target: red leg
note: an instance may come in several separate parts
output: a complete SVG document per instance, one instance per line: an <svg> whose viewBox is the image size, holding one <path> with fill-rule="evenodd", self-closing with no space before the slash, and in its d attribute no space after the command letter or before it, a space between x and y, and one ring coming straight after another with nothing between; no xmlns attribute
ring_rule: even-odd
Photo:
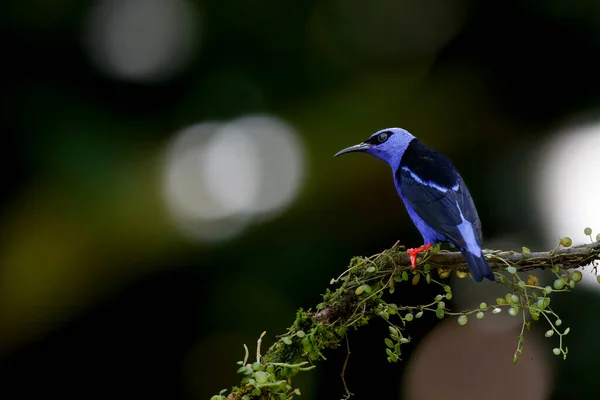
<svg viewBox="0 0 600 400"><path fill-rule="evenodd" d="M412 269L416 268L417 255L421 252L423 252L427 250L432 247L432 244L426 244L416 248L407 249L407 252L410 256Z"/></svg>

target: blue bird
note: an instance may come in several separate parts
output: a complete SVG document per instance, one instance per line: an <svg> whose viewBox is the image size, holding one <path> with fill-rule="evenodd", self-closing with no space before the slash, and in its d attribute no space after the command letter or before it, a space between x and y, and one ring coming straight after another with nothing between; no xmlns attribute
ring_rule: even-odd
<svg viewBox="0 0 600 400"><path fill-rule="evenodd" d="M388 128L377 132L364 142L339 151L334 157L351 152L363 152L382 160L391 166L397 191L417 229L423 237L424 245L417 248L408 249L411 259L412 268L415 268L418 253L427 250L434 244L443 242L452 244L461 251L470 269L474 280L479 283L484 277L494 281L494 275L481 251L482 237L481 224L472 198L463 180L453 165L446 157L425 145L409 132L400 128Z"/></svg>

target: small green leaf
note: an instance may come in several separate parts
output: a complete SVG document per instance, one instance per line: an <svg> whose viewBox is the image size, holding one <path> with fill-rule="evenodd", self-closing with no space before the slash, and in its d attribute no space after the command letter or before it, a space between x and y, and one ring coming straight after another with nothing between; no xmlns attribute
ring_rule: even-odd
<svg viewBox="0 0 600 400"><path fill-rule="evenodd" d="M554 355L560 355L560 353L561 353L559 348L555 348L551 351L553 351Z"/></svg>
<svg viewBox="0 0 600 400"><path fill-rule="evenodd" d="M409 277L408 273L406 272L408 271L403 271L402 274L402 280L404 281L408 281Z"/></svg>
<svg viewBox="0 0 600 400"><path fill-rule="evenodd" d="M560 326L562 323L563 322L559 319L558 318L555 322L556 327L557 326Z"/></svg>
<svg viewBox="0 0 600 400"><path fill-rule="evenodd" d="M529 273L527 280L527 285L534 286L539 286L539 279L537 276L530 274Z"/></svg>
<svg viewBox="0 0 600 400"><path fill-rule="evenodd" d="M435 313L436 313L436 316L440 319L442 319L444 317L444 313L445 314L443 309L442 308L438 308Z"/></svg>
<svg viewBox="0 0 600 400"><path fill-rule="evenodd" d="M367 273L371 273L375 271L375 267L373 266L371 266L367 268L366 271Z"/></svg>
<svg viewBox="0 0 600 400"><path fill-rule="evenodd" d="M395 327L391 326L389 326L389 331L391 335L395 336L399 336L399 332L398 331Z"/></svg>
<svg viewBox="0 0 600 400"><path fill-rule="evenodd" d="M457 321L460 326L463 326L467 324L468 320L467 316L466 315L462 315L458 317Z"/></svg>
<svg viewBox="0 0 600 400"><path fill-rule="evenodd" d="M263 384L267 382L269 375L269 374L263 371L259 371L255 373L255 379L258 384Z"/></svg>
<svg viewBox="0 0 600 400"><path fill-rule="evenodd" d="M514 316L516 316L518 312L517 311L515 308L511 307L508 311L509 315Z"/></svg>
<svg viewBox="0 0 600 400"><path fill-rule="evenodd" d="M411 313L407 313L404 318L405 318L405 320L409 322L413 320L413 314Z"/></svg>
<svg viewBox="0 0 600 400"><path fill-rule="evenodd" d="M299 329L296 333L296 337L297 335L299 338L303 338L306 335L304 331L300 330Z"/></svg>
<svg viewBox="0 0 600 400"><path fill-rule="evenodd" d="M539 320L539 313L530 309L530 314L533 320L535 321Z"/></svg>
<svg viewBox="0 0 600 400"><path fill-rule="evenodd" d="M536 307L543 310L544 309L546 308L545 303L543 298L539 298L536 303Z"/></svg>
<svg viewBox="0 0 600 400"><path fill-rule="evenodd" d="M313 350L313 345L309 337L306 337L301 340L301 344L302 344L305 351L309 353Z"/></svg>
<svg viewBox="0 0 600 400"><path fill-rule="evenodd" d="M385 338L384 340L387 347L388 346L389 348L393 348L394 347L394 343L389 338Z"/></svg>
<svg viewBox="0 0 600 400"><path fill-rule="evenodd" d="M459 279L463 279L467 277L469 275L468 271L462 270L458 270L457 269L456 274Z"/></svg>
<svg viewBox="0 0 600 400"><path fill-rule="evenodd" d="M476 318L480 320L484 318L484 313L480 311L476 313Z"/></svg>
<svg viewBox="0 0 600 400"><path fill-rule="evenodd" d="M556 279L553 284L554 288L557 290L563 289L565 284L565 282L561 279Z"/></svg>
<svg viewBox="0 0 600 400"><path fill-rule="evenodd" d="M412 281L412 285L417 285L419 283L421 275L420 274L416 274L415 276L414 274Z"/></svg>
<svg viewBox="0 0 600 400"><path fill-rule="evenodd" d="M415 318L421 318L423 315L423 311L420 311L415 314Z"/></svg>
<svg viewBox="0 0 600 400"><path fill-rule="evenodd" d="M292 343L292 341L290 337L284 337L282 340L284 344L289 345L293 344Z"/></svg>
<svg viewBox="0 0 600 400"><path fill-rule="evenodd" d="M261 363L257 362L254 362L251 367L253 371L259 371L263 369L264 369L264 367Z"/></svg>
<svg viewBox="0 0 600 400"><path fill-rule="evenodd" d="M522 249L522 253L525 255L527 255L531 253L530 249L526 247L523 246Z"/></svg>
<svg viewBox="0 0 600 400"><path fill-rule="evenodd" d="M563 333L563 335L567 335L570 331L570 329L568 326Z"/></svg>
<svg viewBox="0 0 600 400"><path fill-rule="evenodd" d="M484 311L488 310L487 309L487 304L485 302L481 302L483 303L480 303L479 308Z"/></svg>
<svg viewBox="0 0 600 400"><path fill-rule="evenodd" d="M550 294L552 291L552 287L550 286L546 286L545 288L544 286L543 293L546 295Z"/></svg>
<svg viewBox="0 0 600 400"><path fill-rule="evenodd" d="M360 286L356 288L355 293L357 295L361 295L364 291L364 286Z"/></svg>
<svg viewBox="0 0 600 400"><path fill-rule="evenodd" d="M591 236L592 234L592 229L590 227L586 227L584 230L584 234L587 236Z"/></svg>
<svg viewBox="0 0 600 400"><path fill-rule="evenodd" d="M570 247L572 245L572 241L571 238L567 237L564 237L560 239L560 244L564 247Z"/></svg>
<svg viewBox="0 0 600 400"><path fill-rule="evenodd" d="M572 279L576 282L578 282L582 280L582 275L581 271L575 270L577 271L573 271L572 275Z"/></svg>
<svg viewBox="0 0 600 400"><path fill-rule="evenodd" d="M372 291L371 287L367 284L366 284L362 287L364 287L364 291L366 294L370 294Z"/></svg>

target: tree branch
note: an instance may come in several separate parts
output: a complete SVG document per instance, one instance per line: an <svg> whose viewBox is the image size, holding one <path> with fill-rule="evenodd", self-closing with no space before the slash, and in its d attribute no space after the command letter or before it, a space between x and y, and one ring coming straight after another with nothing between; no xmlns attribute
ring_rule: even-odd
<svg viewBox="0 0 600 400"><path fill-rule="evenodd" d="M245 376L238 387L234 387L226 398L224 389L219 395L213 396L213 400L233 399L237 400L282 398L290 399L301 393L292 387L291 378L298 373L312 369L316 360L325 359L322 351L339 347L347 339L346 332L367 324L372 317L381 317L390 324L390 336L385 339L388 361L395 362L401 358L401 346L411 340L402 334L406 325L426 312L433 312L440 319L446 316L458 316L459 325L465 325L469 316L474 315L480 320L488 312L496 314L505 309L512 316L522 315L523 325L513 360L515 364L523 349L525 327L538 320L548 323L550 328L546 336L556 334L560 345L552 350L555 355L567 356L568 348L563 346L563 336L568 334L569 328L559 331L560 318L550 307L550 293L570 291L583 276L577 269L593 263L600 259L600 241L591 244L566 248L559 245L553 251L532 253L524 247L523 252L492 250L483 251L490 265L495 272L496 282L509 288L506 297L496 299L496 304L488 306L484 302L476 309L454 312L447 307L444 301L452 298L452 287L435 278L447 279L453 271L460 278L468 277L468 270L461 252L440 251L435 247L423 254L416 269L412 270L409 255L399 246L370 257L356 257L351 260L349 268L337 278L331 280L331 285L339 284L335 291L328 289L314 311L299 310L291 327L261 357L260 346L263 334L257 344L257 360L253 364L248 359L248 349L238 371ZM418 305L396 305L383 300L384 293L394 294L395 286L409 281L414 285L424 282L438 285L442 290L431 303ZM524 279L517 272L531 271L538 268L552 270L556 277L553 286L539 286L539 279L530 273ZM432 275L437 269L437 277Z"/></svg>
<svg viewBox="0 0 600 400"><path fill-rule="evenodd" d="M541 252L520 252L496 250L484 250L483 253L487 256L490 267L496 271L501 270L505 270L508 262L520 271L524 272L536 269L550 268L554 265L558 265L562 269L566 269L577 268L589 264L600 255L600 241L595 243L565 248L558 247L551 251ZM454 270L466 270L467 268L464 258L460 252L451 252L442 251L430 254L427 263L436 267ZM410 258L407 253L403 252L394 254L394 261L396 265L405 267L410 265Z"/></svg>

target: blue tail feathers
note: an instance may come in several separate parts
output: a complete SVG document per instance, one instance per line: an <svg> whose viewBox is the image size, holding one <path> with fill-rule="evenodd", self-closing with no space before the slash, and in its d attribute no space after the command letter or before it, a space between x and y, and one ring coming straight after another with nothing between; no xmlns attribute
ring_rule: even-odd
<svg viewBox="0 0 600 400"><path fill-rule="evenodd" d="M496 281L494 275L486 259L482 253L478 258L471 253L469 251L461 250L462 253L468 265L474 280L477 282L481 282L484 277L492 281Z"/></svg>

